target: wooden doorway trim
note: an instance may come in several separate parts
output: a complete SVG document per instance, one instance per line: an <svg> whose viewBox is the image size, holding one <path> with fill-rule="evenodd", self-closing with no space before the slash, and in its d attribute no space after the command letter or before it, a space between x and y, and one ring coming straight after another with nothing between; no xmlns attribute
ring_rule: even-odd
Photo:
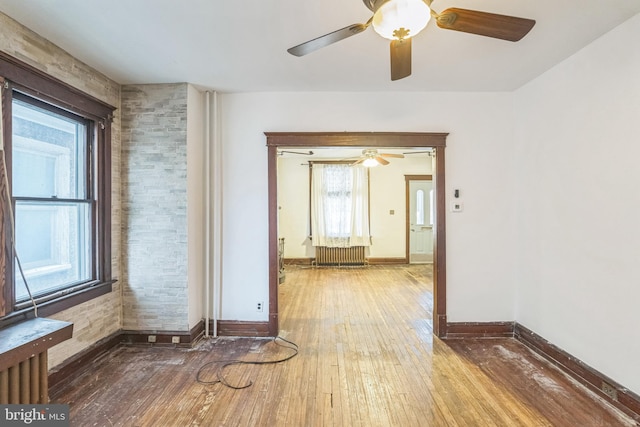
<svg viewBox="0 0 640 427"><path fill-rule="evenodd" d="M436 227L434 231L436 243L434 256L433 331L438 337L445 337L447 324L446 313L446 281L445 188L445 150L447 133L381 132L265 132L268 151L268 183L269 265L269 311L268 330L270 336L277 336L279 328L278 321L278 291L279 277L277 216L278 218L277 171L277 148L344 147L433 148L436 156L436 167L434 176L436 195Z"/></svg>

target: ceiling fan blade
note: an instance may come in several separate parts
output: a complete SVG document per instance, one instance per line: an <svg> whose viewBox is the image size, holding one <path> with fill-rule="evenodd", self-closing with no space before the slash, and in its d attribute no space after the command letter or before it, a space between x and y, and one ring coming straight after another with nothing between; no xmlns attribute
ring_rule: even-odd
<svg viewBox="0 0 640 427"><path fill-rule="evenodd" d="M367 29L371 21L370 19L366 24L354 24L319 37L290 48L287 51L292 55L300 57L339 41L360 33Z"/></svg>
<svg viewBox="0 0 640 427"><path fill-rule="evenodd" d="M407 77L411 75L411 38L399 40L392 40L390 46L391 77L392 81L398 80Z"/></svg>
<svg viewBox="0 0 640 427"><path fill-rule="evenodd" d="M376 161L382 165L387 165L390 163L387 160L379 156L375 157Z"/></svg>
<svg viewBox="0 0 640 427"><path fill-rule="evenodd" d="M381 153L378 155L385 157L400 158L404 158L404 156L403 154L387 153Z"/></svg>
<svg viewBox="0 0 640 427"><path fill-rule="evenodd" d="M536 22L535 20L503 15L471 10L455 8L450 8L437 15L436 19L437 25L441 28L475 34L514 42L520 40L529 32Z"/></svg>
<svg viewBox="0 0 640 427"><path fill-rule="evenodd" d="M352 166L357 165L363 162L364 162L365 158L362 158L358 160L351 164Z"/></svg>

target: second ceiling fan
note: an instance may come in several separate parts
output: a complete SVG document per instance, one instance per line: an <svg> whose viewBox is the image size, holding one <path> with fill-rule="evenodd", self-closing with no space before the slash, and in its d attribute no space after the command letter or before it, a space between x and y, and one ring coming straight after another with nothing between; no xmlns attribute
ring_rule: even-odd
<svg viewBox="0 0 640 427"><path fill-rule="evenodd" d="M391 80L398 80L411 75L411 39L424 29L432 16L440 28L475 34L514 42L519 40L527 34L535 24L535 20L458 8L449 8L438 14L431 7L432 0L363 0L364 4L373 12L373 16L364 24L357 23L332 32L290 48L287 52L296 56L303 56L316 50L362 32L372 25L377 33L390 40Z"/></svg>
<svg viewBox="0 0 640 427"><path fill-rule="evenodd" d="M371 167L379 165L386 165L390 162L384 158L386 157L397 158L404 158L404 154L386 153L379 153L377 149L363 149L362 152L362 156L356 161L351 165L356 165L361 164L367 167Z"/></svg>

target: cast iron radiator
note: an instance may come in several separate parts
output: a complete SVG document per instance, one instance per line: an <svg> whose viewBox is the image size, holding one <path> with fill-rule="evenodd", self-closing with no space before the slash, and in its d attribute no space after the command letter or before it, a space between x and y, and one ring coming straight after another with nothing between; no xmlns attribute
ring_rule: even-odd
<svg viewBox="0 0 640 427"><path fill-rule="evenodd" d="M331 247L317 246L315 249L315 264L321 266L361 266L366 264L365 253L365 246L360 246L348 247L344 248L340 247Z"/></svg>
<svg viewBox="0 0 640 427"><path fill-rule="evenodd" d="M14 365L0 372L0 404L12 403L31 404L41 404L48 403L48 379L47 352L44 351Z"/></svg>
<svg viewBox="0 0 640 427"><path fill-rule="evenodd" d="M73 323L37 317L0 329L0 404L49 404L48 385L48 349L55 345L72 337Z"/></svg>

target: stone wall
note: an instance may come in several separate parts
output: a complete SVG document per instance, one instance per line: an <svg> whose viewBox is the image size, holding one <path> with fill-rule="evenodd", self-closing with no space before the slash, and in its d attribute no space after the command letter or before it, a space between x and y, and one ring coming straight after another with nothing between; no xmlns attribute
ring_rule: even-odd
<svg viewBox="0 0 640 427"><path fill-rule="evenodd" d="M56 314L52 318L73 322L74 326L73 338L51 349L49 353L49 367L55 366L101 339L119 330L122 325L121 302L121 289L123 285L121 278L120 261L121 228L120 171L121 158L120 151L120 112L117 108L112 126L112 267L113 277L120 280L114 285L113 292ZM0 50L82 91L115 107L120 106L120 85L70 55L66 52L0 12Z"/></svg>
<svg viewBox="0 0 640 427"><path fill-rule="evenodd" d="M155 331L188 331L187 212L187 95L188 84L170 84L128 85L122 87L123 207L123 277L123 326L124 330Z"/></svg>

